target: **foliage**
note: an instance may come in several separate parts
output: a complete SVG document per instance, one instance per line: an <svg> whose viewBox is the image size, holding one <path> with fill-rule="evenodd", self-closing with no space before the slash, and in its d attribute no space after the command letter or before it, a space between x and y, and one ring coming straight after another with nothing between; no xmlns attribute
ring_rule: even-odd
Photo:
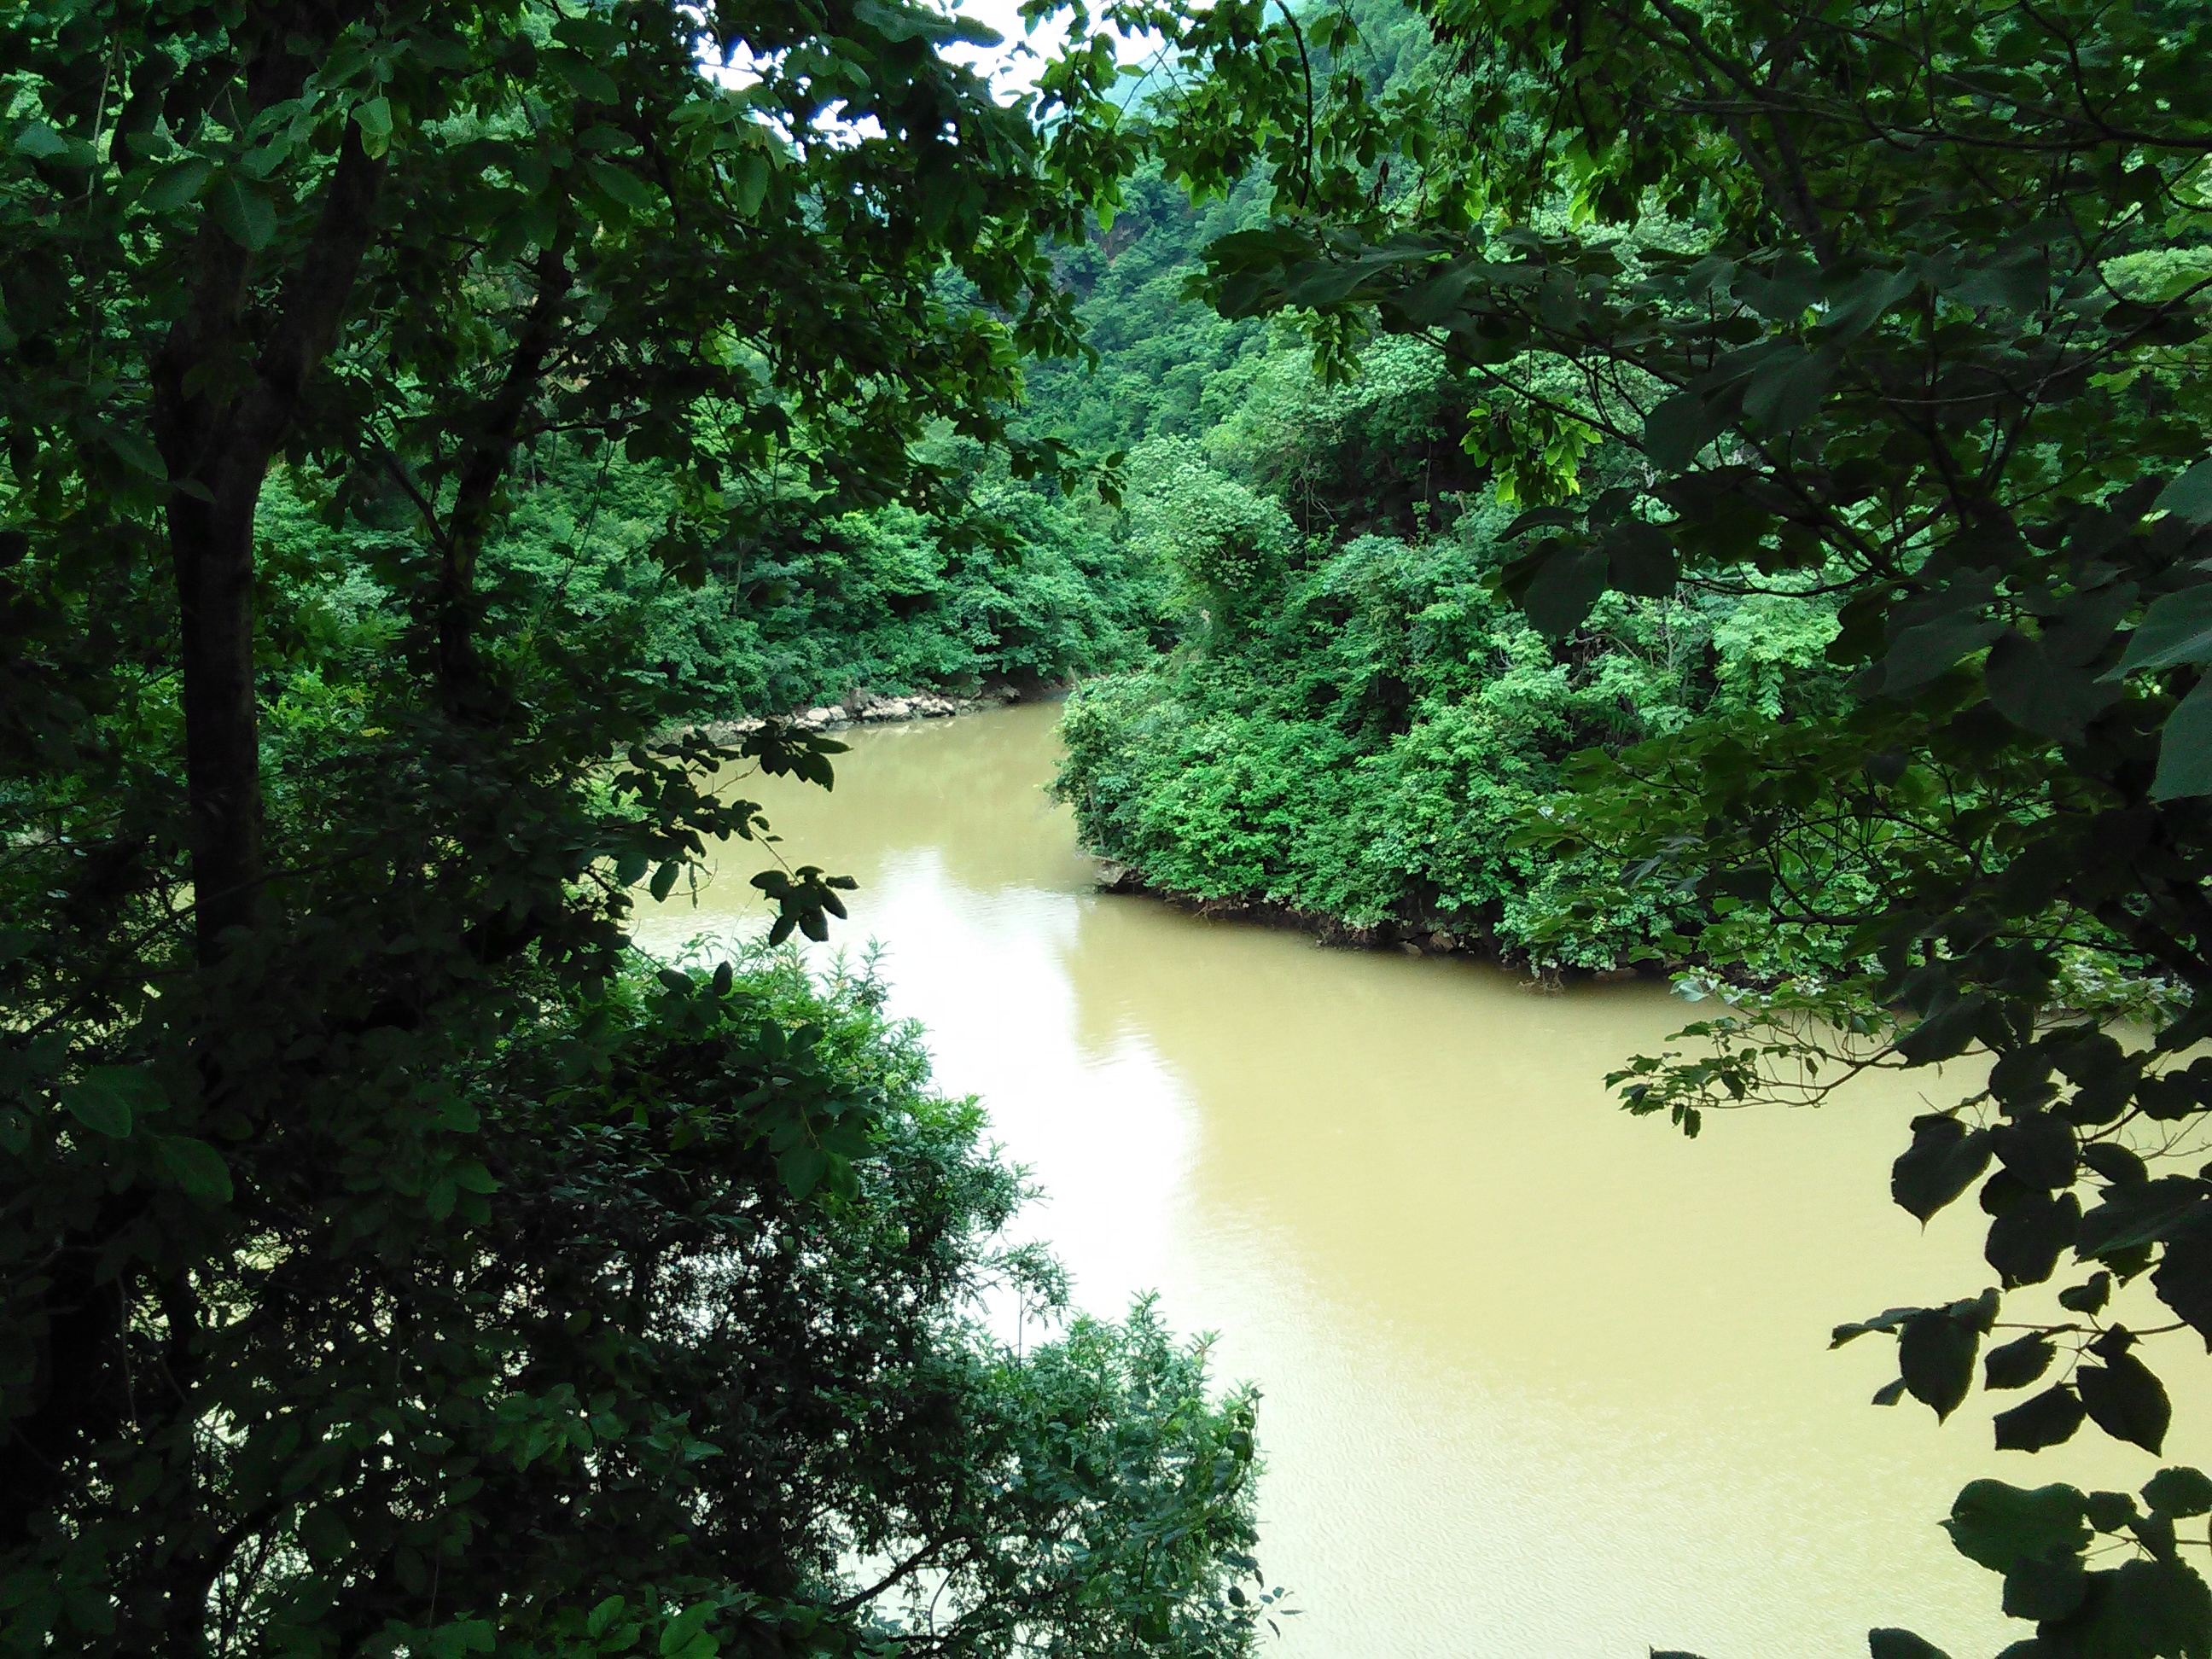
<svg viewBox="0 0 2212 1659"><path fill-rule="evenodd" d="M690 709L640 646L640 618L513 519L533 474L601 467L607 488L531 501L623 516L625 550L688 582L799 498L821 523L890 503L954 520L958 482L920 442L1004 443L1012 476L1049 471L1060 452L1004 431L1021 352L1074 343L1047 247L1109 205L1130 159L1103 65L1080 46L1037 101L1010 108L939 51L974 27L909 7L539 3L101 8L58 0L0 20L0 408L9 468L0 485L0 1614L8 1652L1237 1652L1248 1634L1249 1401L1208 1401L1198 1366L1146 1312L1018 1358L969 1325L973 1291L995 1277L1046 1291L1050 1276L989 1244L1017 1190L977 1150L974 1113L924 1096L911 1041L769 962L641 981L623 931L635 884L665 895L716 840L761 840L750 772L829 781L835 745L769 725L737 749L649 737ZM812 868L766 872L781 931L822 934L845 883Z"/></svg>
<svg viewBox="0 0 2212 1659"><path fill-rule="evenodd" d="M1684 947L1724 966L1783 951L1797 972L1696 1031L1718 1050L1645 1059L1623 1075L1630 1105L1695 1127L1711 1106L1778 1097L1813 1100L1867 1065L1920 1067L1973 1054L1988 1087L1919 1121L1896 1170L1896 1197L1923 1216L1978 1184L1996 1288L1941 1307L1894 1310L1869 1324L1899 1339L1902 1392L1948 1415L1963 1401L1996 1317L2026 1333L1985 1354L1987 1386L2057 1380L1996 1422L1998 1445L2037 1449L2094 1425L2155 1453L2169 1413L2151 1358L2189 1330L2212 1339L2212 1187L2193 1170L2212 1087L2192 1051L2212 1029L2207 794L2212 794L2212 653L2203 573L2212 495L2203 356L2212 99L2200 70L2212 27L2201 6L1877 0L1809 9L1774 0L1601 0L1567 8L1480 0L1429 9L1440 79L1377 99L1341 80L1310 101L1284 70L1307 35L1330 43L1356 27L1344 13L1271 25L1257 8L1215 8L1176 40L1198 85L1160 142L1174 171L1204 180L1267 160L1279 181L1270 223L1213 244L1206 286L1229 317L1306 313L1325 370L1370 329L1425 341L1485 389L1487 456L1511 456L1522 547L1498 582L1549 635L1570 633L1603 594L1828 592L1840 605L1829 661L1851 674L1852 706L1784 721L1717 712L1578 771L1575 809L1531 826L1530 843L1698 891L1711 907ZM2203 1654L2210 1645L2202 1577L2178 1552L2174 1508L2061 1491L2041 1504L2088 1518L2051 1531L2032 1571L1973 1553L2008 1574L2007 1609L2038 1628L2014 1653ZM2091 1531L2124 1535L2135 1559L2087 1565ZM1875 1651L1923 1652L1906 1633L1881 1632ZM2055 1310L2039 1298L2069 1261Z"/></svg>
<svg viewBox="0 0 2212 1659"><path fill-rule="evenodd" d="M727 536L705 546L688 581L655 555L679 495L665 467L631 465L609 451L590 459L557 444L532 462L507 522L486 542L483 577L491 626L534 632L547 594L595 625L632 636L641 666L660 676L690 714L708 718L779 713L838 700L857 687L891 696L937 686L971 690L987 679L1050 683L1122 665L1147 653L1164 628L1168 582L1106 533L1103 508L1005 476L1004 464L948 467L945 502L927 511L902 502L858 509L804 489L772 493ZM332 534L279 481L264 501L259 526L273 562L330 543ZM344 535L370 538L407 529L408 505L392 491L363 515L384 531L357 525Z"/></svg>
<svg viewBox="0 0 2212 1659"><path fill-rule="evenodd" d="M1680 726L1705 707L1771 702L1778 714L1785 672L1807 668L1834 626L1819 600L1765 599L1755 616L1747 607L1608 599L1571 645L1557 650L1491 588L1503 515L1486 510L1460 518L1451 533L1415 544L1374 536L1353 538L1244 604L1235 628L1214 629L1163 664L1080 687L1062 724L1067 753L1059 788L1074 804L1085 842L1160 888L1202 898L1257 899L1354 928L1422 936L1437 931L1546 966L1609 968L1683 924L1682 904L1644 893L1617 903L1587 903L1602 863L1517 844L1524 823L1565 806L1560 763L1590 744L1620 746ZM1790 678L1791 708L1820 696L1822 675ZM1146 521L1144 497L1132 495L1133 519Z"/></svg>

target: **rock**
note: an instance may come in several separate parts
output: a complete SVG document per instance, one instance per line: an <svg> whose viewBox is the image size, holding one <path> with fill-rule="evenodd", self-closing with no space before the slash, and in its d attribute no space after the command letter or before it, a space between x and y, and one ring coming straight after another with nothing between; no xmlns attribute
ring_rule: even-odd
<svg viewBox="0 0 2212 1659"><path fill-rule="evenodd" d="M1403 953L1417 957L1422 957L1425 953L1420 945L1411 941L1401 942L1400 948Z"/></svg>
<svg viewBox="0 0 2212 1659"><path fill-rule="evenodd" d="M1458 950L1459 942L1454 935L1447 932L1438 931L1430 935L1428 943L1431 948L1440 952L1450 952Z"/></svg>
<svg viewBox="0 0 2212 1659"><path fill-rule="evenodd" d="M802 711L796 718L796 724L817 730L824 728L843 719L843 710L828 706L817 706Z"/></svg>

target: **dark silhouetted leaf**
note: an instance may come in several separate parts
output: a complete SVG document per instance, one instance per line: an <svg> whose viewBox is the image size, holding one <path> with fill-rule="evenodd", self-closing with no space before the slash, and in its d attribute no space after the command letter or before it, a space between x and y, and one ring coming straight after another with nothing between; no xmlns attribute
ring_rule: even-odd
<svg viewBox="0 0 2212 1659"><path fill-rule="evenodd" d="M1987 1131L1973 1130L1954 1117L1928 1114L1912 1121L1913 1144L1893 1164L1891 1191L1895 1203L1923 1223L1958 1197L1984 1170L1991 1155L1991 1141Z"/></svg>
<svg viewBox="0 0 2212 1659"><path fill-rule="evenodd" d="M1991 1349L1984 1358L1984 1387L1992 1389L2021 1389L2039 1379L2048 1369L2056 1352L2048 1339L2038 1334L2032 1334Z"/></svg>
<svg viewBox="0 0 2212 1659"><path fill-rule="evenodd" d="M2155 1375L2130 1354L2122 1353L2111 1357L2104 1366L2081 1365L2075 1373L2074 1382L2089 1418L2112 1437L2142 1446L2154 1455L2160 1452L2171 1420L2171 1406L2163 1386Z"/></svg>
<svg viewBox="0 0 2212 1659"><path fill-rule="evenodd" d="M2030 1491L1985 1478L1972 1482L1960 1492L1945 1526L1959 1552L1990 1571L2008 1574L2022 1561L2078 1553L2088 1545L2092 1535L2084 1514L2084 1495L2074 1486L2053 1484Z"/></svg>
<svg viewBox="0 0 2212 1659"><path fill-rule="evenodd" d="M1996 1449L2034 1451L2070 1439L2086 1417L2079 1398L2061 1383L1993 1419Z"/></svg>
<svg viewBox="0 0 2212 1659"><path fill-rule="evenodd" d="M189 1196L206 1203L226 1204L233 1200L233 1183L226 1161L216 1148L199 1139L179 1136L163 1136L154 1143L155 1156L163 1172Z"/></svg>
<svg viewBox="0 0 2212 1659"><path fill-rule="evenodd" d="M2037 1192L2022 1198L1995 1218L1988 1231L1984 1257L2000 1273L2008 1286L2037 1284L2050 1279L2061 1253L2073 1242L2079 1227L2081 1211L2078 1199L2071 1191L2056 1194Z"/></svg>
<svg viewBox="0 0 2212 1659"><path fill-rule="evenodd" d="M2199 1226L2168 1241L2150 1278L2160 1300L2204 1338L2208 1352L2212 1352L2212 1228Z"/></svg>
<svg viewBox="0 0 2212 1659"><path fill-rule="evenodd" d="M1982 1021L1991 1007L1991 999L1987 993L1972 992L1937 1008L1897 1042L1898 1051L1913 1066L1927 1065L1955 1056L1966 1050L1979 1036Z"/></svg>
<svg viewBox="0 0 2212 1659"><path fill-rule="evenodd" d="M1948 1309L1923 1310L1905 1322L1899 1338L1900 1373L1908 1390L1943 1419L1963 1401L1971 1386L1972 1368L1981 1336L1973 1325Z"/></svg>
<svg viewBox="0 0 2212 1659"><path fill-rule="evenodd" d="M2184 1518L2212 1512L2212 1480L2193 1467L2176 1466L2160 1470L2142 1488L2143 1500L2153 1510L2173 1517Z"/></svg>
<svg viewBox="0 0 2212 1659"><path fill-rule="evenodd" d="M2076 1249L2083 1258L2106 1255L2182 1233L2200 1220L2212 1219L2212 1185L2198 1179L2179 1176L2106 1189L2101 1202L2082 1217Z"/></svg>
<svg viewBox="0 0 2212 1659"><path fill-rule="evenodd" d="M2028 1113L1991 1130L1992 1149L2008 1172L2030 1187L2053 1189L2072 1185L2076 1173L2076 1142L2073 1129L2064 1121L2047 1113Z"/></svg>
<svg viewBox="0 0 2212 1659"><path fill-rule="evenodd" d="M2024 1559L2005 1575L2002 1606L2006 1615L2023 1620L2053 1620L2065 1618L2081 1606L2087 1589L2085 1565L2079 1554L2062 1553L2051 1556Z"/></svg>
<svg viewBox="0 0 2212 1659"><path fill-rule="evenodd" d="M2112 1281L2111 1273L2100 1271L2082 1284L2062 1290L2057 1297L2060 1304L2070 1311L2093 1316L2100 1311L2109 1300Z"/></svg>
<svg viewBox="0 0 2212 1659"><path fill-rule="evenodd" d="M1542 559L1522 598L1522 608L1539 631L1552 638L1564 638L1582 623L1605 587L1608 569L1607 556L1600 548L1562 546Z"/></svg>
<svg viewBox="0 0 2212 1659"><path fill-rule="evenodd" d="M1947 1653L1916 1633L1899 1628L1876 1628L1869 1631L1868 1638L1869 1659L1950 1659Z"/></svg>
<svg viewBox="0 0 2212 1659"><path fill-rule="evenodd" d="M1685 392L1668 398L1652 409L1644 422L1644 452L1650 464L1662 472L1679 472L1690 465L1698 453L1718 435L1727 424L1724 413L1697 393Z"/></svg>

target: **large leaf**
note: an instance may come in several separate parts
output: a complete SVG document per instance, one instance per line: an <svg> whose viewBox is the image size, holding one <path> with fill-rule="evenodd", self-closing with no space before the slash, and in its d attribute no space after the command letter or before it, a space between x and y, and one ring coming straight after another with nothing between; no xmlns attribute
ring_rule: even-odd
<svg viewBox="0 0 2212 1659"><path fill-rule="evenodd" d="M2086 1364L2078 1368L2073 1379L2086 1412L2100 1428L2115 1437L2138 1444L2154 1455L2160 1452L2172 1418L2171 1403L2159 1378L2131 1354L2121 1353L2112 1356L2102 1367Z"/></svg>
<svg viewBox="0 0 2212 1659"><path fill-rule="evenodd" d="M1899 1628L1887 1627L1869 1630L1868 1638L1869 1659L1950 1659L1945 1651L1914 1632Z"/></svg>
<svg viewBox="0 0 2212 1659"><path fill-rule="evenodd" d="M1899 1340L1900 1373L1908 1390L1943 1419L1957 1408L1969 1390L1980 1340L1980 1331L1954 1308L1923 1310L1905 1322Z"/></svg>
<svg viewBox="0 0 2212 1659"><path fill-rule="evenodd" d="M1663 400L1648 413L1644 425L1643 445L1647 460L1662 472L1678 472L1688 467L1700 452L1725 429L1727 420L1723 406L1697 393L1684 392Z"/></svg>
<svg viewBox="0 0 2212 1659"><path fill-rule="evenodd" d="M1944 1525L1958 1551L1992 1571L2008 1573L2025 1560L2080 1553L2092 1540L2082 1492L2069 1486L2052 1485L2033 1490L2016 1488L1996 1480L1975 1480L1960 1492Z"/></svg>
<svg viewBox="0 0 2212 1659"><path fill-rule="evenodd" d="M1991 1156L1991 1139L1988 1130L1971 1129L1958 1119L1944 1115L1926 1115L1912 1121L1913 1144L1893 1162L1891 1193L1895 1203L1923 1223L1954 1200L1984 1170Z"/></svg>
<svg viewBox="0 0 2212 1659"><path fill-rule="evenodd" d="M2155 508L2175 514L2198 525L2212 522L2212 459L2197 463L2166 485L2154 502Z"/></svg>
<svg viewBox="0 0 2212 1659"><path fill-rule="evenodd" d="M2204 1338L2208 1353L2212 1353L2212 1226L2197 1225L2168 1240L2150 1277L2160 1300Z"/></svg>
<svg viewBox="0 0 2212 1659"><path fill-rule="evenodd" d="M2152 796L2160 800L2212 794L2212 674L2201 679L2169 716L2162 730L2156 774L2152 785Z"/></svg>
<svg viewBox="0 0 2212 1659"><path fill-rule="evenodd" d="M2077 1431L2086 1415L2081 1401L2072 1390L2060 1383L1993 1418L1996 1449L2034 1451L2067 1441Z"/></svg>
<svg viewBox="0 0 2212 1659"><path fill-rule="evenodd" d="M2212 1216L2212 1184L2194 1177L2175 1176L2105 1189L2103 1200L2083 1218L2076 1246L2077 1254L2084 1259L2121 1252L2182 1232Z"/></svg>
<svg viewBox="0 0 2212 1659"><path fill-rule="evenodd" d="M1532 624L1548 637L1563 638L1579 626L1606 587L1609 568L1608 557L1601 547L1562 544L1542 558L1522 597L1522 605Z"/></svg>
<svg viewBox="0 0 2212 1659"><path fill-rule="evenodd" d="M233 170L226 172L216 181L210 199L213 218L225 234L248 252L258 252L268 246L274 237L276 222L276 206L266 191Z"/></svg>
<svg viewBox="0 0 2212 1659"><path fill-rule="evenodd" d="M2212 583L2205 583L2163 596L2153 603L2130 638L2121 660L2106 677L2113 679L2130 673L2157 670L2183 663L2199 664L2212 662Z"/></svg>

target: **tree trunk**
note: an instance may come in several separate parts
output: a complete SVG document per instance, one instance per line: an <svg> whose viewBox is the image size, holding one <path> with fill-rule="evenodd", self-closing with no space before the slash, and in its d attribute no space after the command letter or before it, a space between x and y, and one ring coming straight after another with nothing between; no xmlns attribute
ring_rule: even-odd
<svg viewBox="0 0 2212 1659"><path fill-rule="evenodd" d="M157 440L173 481L182 486L173 494L167 520L182 620L181 662L196 936L202 961L213 960L228 929L254 925L263 901L262 805L254 665L253 527L259 492L273 459L295 425L302 388L330 349L349 301L369 240L385 163L364 154L357 128L349 124L315 229L286 281L246 387L223 403L189 386L195 369L220 383L222 366L240 354L251 260L210 222L196 246L200 271L191 310L177 323L155 366Z"/></svg>

